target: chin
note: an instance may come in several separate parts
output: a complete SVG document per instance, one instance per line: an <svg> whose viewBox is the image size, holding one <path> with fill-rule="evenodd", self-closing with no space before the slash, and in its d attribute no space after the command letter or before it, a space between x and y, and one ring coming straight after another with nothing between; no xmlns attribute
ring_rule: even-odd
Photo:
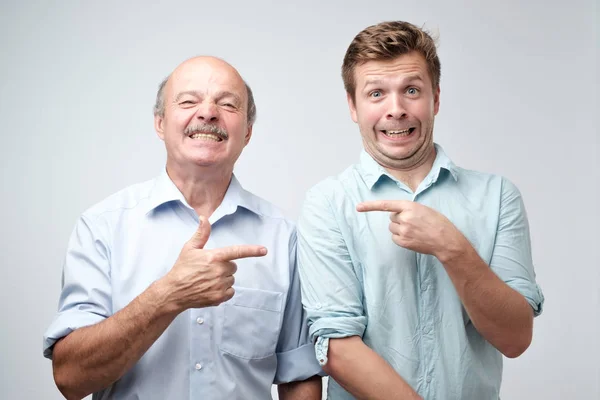
<svg viewBox="0 0 600 400"><path fill-rule="evenodd" d="M215 165L219 162L213 158L195 155L195 156L189 155L191 156L183 158L180 163L184 166L193 167L197 166L200 167L207 167Z"/></svg>
<svg viewBox="0 0 600 400"><path fill-rule="evenodd" d="M402 149L403 150L397 149L383 149L385 150L380 152L383 156L391 160L398 161L406 160L409 159L414 156L417 152L412 149L408 150Z"/></svg>
<svg viewBox="0 0 600 400"><path fill-rule="evenodd" d="M221 164L222 163L218 161L220 160L208 159L203 158L201 159L196 159L192 161L193 164L200 167L208 167L217 166Z"/></svg>

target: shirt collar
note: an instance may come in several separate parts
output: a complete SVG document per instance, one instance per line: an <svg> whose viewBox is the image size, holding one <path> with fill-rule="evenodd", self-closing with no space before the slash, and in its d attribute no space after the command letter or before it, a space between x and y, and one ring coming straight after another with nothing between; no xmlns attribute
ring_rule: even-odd
<svg viewBox="0 0 600 400"><path fill-rule="evenodd" d="M221 203L209 220L212 223L225 215L232 214L236 211L238 207L242 207L256 214L260 214L260 209L257 198L243 188L234 174L233 174L226 193ZM146 213L150 213L162 205L174 201L178 201L191 210L191 208L182 194L168 175L164 169L156 179L148 199Z"/></svg>
<svg viewBox="0 0 600 400"><path fill-rule="evenodd" d="M390 174L363 149L360 154L359 171L363 179L370 189L373 189L374 185L379 181L382 176L385 176L396 182L397 180ZM436 152L436 157L429 173L428 172L428 177L433 177L432 182L437 181L441 168L449 171L454 180L458 180L458 169L456 166L445 153L442 147L435 142L434 145Z"/></svg>

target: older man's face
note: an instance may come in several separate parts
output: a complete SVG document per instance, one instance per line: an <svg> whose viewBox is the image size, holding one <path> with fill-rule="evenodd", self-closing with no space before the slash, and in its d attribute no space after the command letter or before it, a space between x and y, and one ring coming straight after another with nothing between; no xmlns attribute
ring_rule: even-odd
<svg viewBox="0 0 600 400"><path fill-rule="evenodd" d="M167 168L171 170L175 169L183 171L192 166L214 167L226 171L232 168L251 136L252 128L247 122L247 108L248 100L245 84L235 69L223 61L217 59L203 57L186 61L174 71L165 88L165 108L164 117L155 117L155 125L158 135L164 140L167 151Z"/></svg>

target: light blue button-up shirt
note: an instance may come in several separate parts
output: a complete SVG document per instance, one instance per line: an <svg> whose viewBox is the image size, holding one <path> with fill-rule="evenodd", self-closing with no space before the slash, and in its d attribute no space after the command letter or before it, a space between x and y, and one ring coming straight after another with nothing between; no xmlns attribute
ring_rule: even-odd
<svg viewBox="0 0 600 400"><path fill-rule="evenodd" d="M269 203L244 190L234 176L222 203L209 219L213 229L205 249L241 244L264 245L269 251L265 257L236 260L235 296L227 302L215 307L187 310L179 315L132 369L112 386L94 395L95 399L270 399L272 384L306 379L321 372L312 345L308 344L306 320L302 307L296 264L296 227ZM132 186L110 197L82 214L69 242L63 273L63 287L59 303L59 312L44 336L44 355L51 359L53 343L78 328L98 323L126 306L154 281L163 276L172 268L185 242L190 239L198 226L198 217L165 172L152 181Z"/></svg>
<svg viewBox="0 0 600 400"><path fill-rule="evenodd" d="M381 356L425 399L447 400L498 400L502 374L502 354L480 335L471 322L443 265L434 256L417 253L398 246L391 240L389 213L381 212L358 213L355 206L362 201L399 199L414 201L432 208L447 216L469 240L482 258L502 280L525 297L537 316L541 311L544 296L536 283L532 261L528 222L520 193L506 178L459 168L445 155L441 147L436 145L437 156L430 172L414 193L405 185L390 175L363 150L359 164L352 166L336 177L327 179L308 191L298 226L299 242L298 248L299 268L304 306L308 313L310 338L316 341L316 354L322 363L327 361L328 339L360 335L364 342ZM328 389L330 400L353 398L331 378Z"/></svg>

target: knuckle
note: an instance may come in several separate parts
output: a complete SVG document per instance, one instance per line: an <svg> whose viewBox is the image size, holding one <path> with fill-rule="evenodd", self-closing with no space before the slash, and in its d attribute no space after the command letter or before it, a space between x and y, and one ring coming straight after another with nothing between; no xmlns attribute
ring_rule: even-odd
<svg viewBox="0 0 600 400"><path fill-rule="evenodd" d="M399 230L398 228L399 234L403 235L407 235L409 232L409 227L408 229L407 225L402 224L400 225L399 226Z"/></svg>
<svg viewBox="0 0 600 400"><path fill-rule="evenodd" d="M215 304L219 304L223 302L223 296L222 291L214 291L210 298L212 303Z"/></svg>
<svg viewBox="0 0 600 400"><path fill-rule="evenodd" d="M217 261L215 253L209 252L205 255L206 262L210 264L214 264Z"/></svg>
<svg viewBox="0 0 600 400"><path fill-rule="evenodd" d="M241 248L240 247L236 247L234 250L235 259L241 258L243 256L243 252Z"/></svg>

